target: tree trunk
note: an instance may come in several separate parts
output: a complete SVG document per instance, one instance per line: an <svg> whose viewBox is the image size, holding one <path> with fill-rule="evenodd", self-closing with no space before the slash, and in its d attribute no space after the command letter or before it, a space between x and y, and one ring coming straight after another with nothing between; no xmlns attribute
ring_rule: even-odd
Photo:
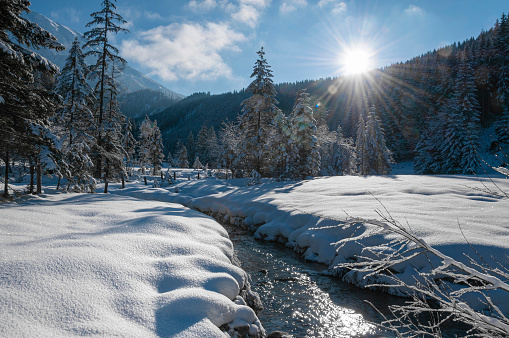
<svg viewBox="0 0 509 338"><path fill-rule="evenodd" d="M2 196L5 198L9 197L8 188L8 183L9 165L9 153L7 149L5 152L5 174L4 187L4 191Z"/></svg>
<svg viewBox="0 0 509 338"><path fill-rule="evenodd" d="M37 183L36 192L37 194L41 194L42 192L42 167L39 159L37 160L36 171L36 185Z"/></svg>
<svg viewBox="0 0 509 338"><path fill-rule="evenodd" d="M33 163L31 161L30 166L30 181L29 190L29 194L34 194L34 182L35 168Z"/></svg>

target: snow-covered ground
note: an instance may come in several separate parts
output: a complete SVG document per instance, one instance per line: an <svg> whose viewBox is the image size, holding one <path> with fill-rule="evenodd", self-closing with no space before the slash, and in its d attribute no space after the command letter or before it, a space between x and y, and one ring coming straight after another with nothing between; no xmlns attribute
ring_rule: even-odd
<svg viewBox="0 0 509 338"><path fill-rule="evenodd" d="M157 336L204 337L225 337L219 326L230 322L230 328L242 328L256 334L263 330L254 312L238 295L247 282L247 275L242 269L232 264L233 248L225 230L216 221L202 214L179 205L148 200L143 202L128 196L96 194L61 194L20 198L16 202L0 204L0 337L62 337L92 335L106 337L153 337Z"/></svg>
<svg viewBox="0 0 509 338"><path fill-rule="evenodd" d="M509 180L499 176L491 181L486 178L479 179L473 176L436 176L395 175L366 177L350 176L320 178L298 182L268 182L254 186L246 186L246 180L184 180L174 185L157 189L140 190L136 187L116 192L145 199L155 198L164 201L180 203L204 212L212 213L227 221L247 224L256 229L255 236L269 240L279 240L303 252L306 258L327 264L332 268L342 263L354 260L356 255L363 255L363 246L383 246L396 236L391 234L362 237L376 231L376 227L361 220L381 220L378 210L402 223L408 230L441 252L459 261L467 262L466 254L477 259L479 253L488 264L494 265L494 259L505 267L509 267L509 199L496 196L485 191L486 187L496 191L494 184L505 191L509 191ZM397 274L406 281L412 281L417 272L429 272L430 265L422 258L400 266ZM509 313L509 297L506 293L494 298L504 313ZM351 274L344 277L349 281L361 286L367 283L362 274Z"/></svg>
<svg viewBox="0 0 509 338"><path fill-rule="evenodd" d="M492 181L469 176L432 176L398 175L379 177L329 177L297 182L266 181L260 185L246 186L246 180L197 179L196 170L179 170L177 184L155 188L142 182L128 182L125 190L111 184L109 194L51 194L41 197L26 197L15 202L0 205L0 295L0 336L36 336L43 332L50 336L94 334L105 336L222 336L219 326L230 322L232 327L249 325L251 332L261 332L261 326L252 310L237 296L247 280L246 274L232 263L232 246L223 228L212 219L182 206L213 214L222 220L252 226L257 237L285 242L303 253L307 259L326 263L332 268L361 254L364 246L383 246L396 236L389 234L362 237L376 230L376 226L361 221L368 219L380 220L377 210L390 215L435 248L459 261L466 262L465 253L476 258L478 253L491 265L494 258L505 267L509 266L509 200L483 191L496 185L509 192L509 180L499 177ZM408 282L419 271L429 271L425 261L415 260L401 265L396 272ZM503 312L509 314L509 298L506 292L492 298ZM360 286L367 284L360 274L346 274L345 279Z"/></svg>

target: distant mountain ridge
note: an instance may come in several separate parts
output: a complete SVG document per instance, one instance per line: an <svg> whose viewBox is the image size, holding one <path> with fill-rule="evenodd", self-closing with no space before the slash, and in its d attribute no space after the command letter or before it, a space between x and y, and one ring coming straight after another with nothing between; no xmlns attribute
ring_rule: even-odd
<svg viewBox="0 0 509 338"><path fill-rule="evenodd" d="M58 41L66 47L66 50L59 52L47 49L40 49L36 52L54 63L62 69L65 63L70 48L76 36L83 45L85 42L83 35L40 14L34 11L24 14L26 18L35 23L57 37ZM172 100L179 100L184 98L185 96L169 89L149 78L140 72L127 65L118 79L125 94L126 94L148 89L162 92Z"/></svg>

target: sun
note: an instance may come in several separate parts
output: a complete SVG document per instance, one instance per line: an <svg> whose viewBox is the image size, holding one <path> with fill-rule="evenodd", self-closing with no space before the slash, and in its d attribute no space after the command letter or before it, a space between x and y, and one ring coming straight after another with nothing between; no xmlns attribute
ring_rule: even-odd
<svg viewBox="0 0 509 338"><path fill-rule="evenodd" d="M357 75L365 73L371 70L374 66L373 58L373 54L368 47L358 46L357 47L349 48L344 51L341 56L340 59L342 70L343 73L347 75Z"/></svg>

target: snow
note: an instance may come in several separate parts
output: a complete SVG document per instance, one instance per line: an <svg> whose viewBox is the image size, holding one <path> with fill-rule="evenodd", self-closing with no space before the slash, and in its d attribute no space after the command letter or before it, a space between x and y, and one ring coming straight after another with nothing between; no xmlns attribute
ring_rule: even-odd
<svg viewBox="0 0 509 338"><path fill-rule="evenodd" d="M495 196L485 191L486 187L496 190L493 181L504 191L509 191L509 180L499 177L492 180L461 175L421 176L403 175L358 177L354 176L327 177L295 182L270 182L246 187L246 179L224 180L185 180L172 187L157 190L158 198L183 204L227 221L252 227L256 237L284 242L303 254L308 259L324 263L333 268L338 264L350 261L360 255L366 255L365 247L372 247L376 250L383 250L397 235L388 233L380 234L378 224L383 224L380 213L391 216L419 238L447 256L464 263L468 262L466 255L476 258L478 252L487 263L493 265L496 260L505 267L509 266L509 199ZM422 255L395 266L400 277L406 282L412 283L418 272L430 272L431 268ZM361 287L374 280L365 280L363 273L351 273L344 278ZM496 299L496 303L505 313L509 313L509 295L505 294ZM378 281L384 281L385 276L379 275ZM132 194L127 190L121 194ZM371 219L371 224L363 221Z"/></svg>
<svg viewBox="0 0 509 338"><path fill-rule="evenodd" d="M252 227L255 237L285 242L308 259L328 264L331 269L360 255L369 255L365 248L373 248L371 254L385 250L397 235L379 232L379 226L387 227L379 213L389 214L412 233L442 253L445 259L434 267L440 269L456 261L467 263L466 255L477 257L472 247L491 265L495 259L504 266L509 266L509 199L495 196L484 191L495 183L505 191L509 191L509 180L499 177L492 180L467 176L418 176L414 175L325 177L304 181L277 182L263 179L261 184L246 187L247 179L196 179L199 171L205 177L203 170L177 169L177 184L152 189L153 176L147 186L140 182L128 182L126 190L110 184L110 194L49 194L0 205L0 294L1 313L0 336L34 336L42 332L50 336L100 335L105 336L225 336L218 327L227 323L229 328L249 326L249 331L255 334L263 331L255 314L238 295L248 280L245 272L232 264L233 248L224 229L211 218L184 206L212 215L221 220ZM427 260L421 255L394 265L395 273L405 282L411 283L418 272L432 272ZM385 275L368 276L360 271L344 274L343 279L360 286L389 281ZM503 313L509 313L509 293L492 291L492 300ZM464 299L478 310L484 305L468 294ZM49 186L45 192L54 192Z"/></svg>
<svg viewBox="0 0 509 338"><path fill-rule="evenodd" d="M237 296L247 281L247 275L242 269L232 264L233 248L225 230L211 218L177 204L154 201L158 195L151 196L146 190L144 201L128 196L101 194L57 194L32 197L0 205L0 295L0 337L42 336L64 337L85 335L135 337L173 336L178 337L224 337L225 333L217 327L230 322L230 327L249 326L250 332L260 334L263 330L254 312Z"/></svg>

